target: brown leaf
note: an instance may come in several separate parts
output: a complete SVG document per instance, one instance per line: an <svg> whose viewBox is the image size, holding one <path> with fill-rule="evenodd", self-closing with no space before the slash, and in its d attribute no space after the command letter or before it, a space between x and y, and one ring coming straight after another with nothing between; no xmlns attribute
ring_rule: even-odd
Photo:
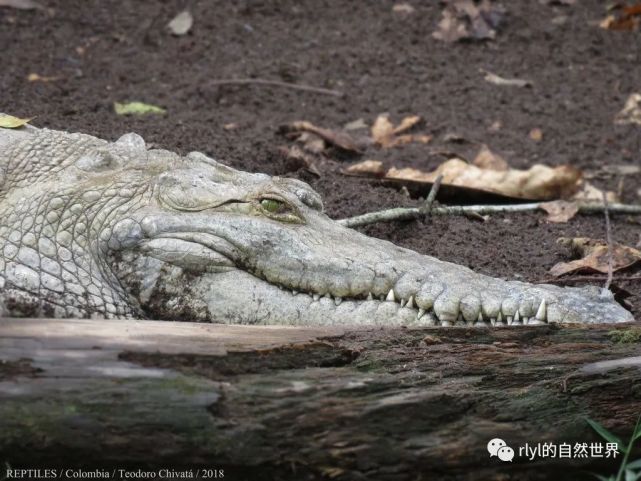
<svg viewBox="0 0 641 481"><path fill-rule="evenodd" d="M599 26L604 29L623 31L629 31L638 30L641 23L641 2L633 5L620 8L617 13L610 14L600 22Z"/></svg>
<svg viewBox="0 0 641 481"><path fill-rule="evenodd" d="M375 142L379 144L384 147L392 143L392 139L394 135L394 127L388 116L385 114L380 114L376 119L374 123L371 128L371 135Z"/></svg>
<svg viewBox="0 0 641 481"><path fill-rule="evenodd" d="M561 238L557 242L570 248L574 256L582 258L566 263L558 263L550 269L550 273L556 277L569 273L582 271L593 272L608 273L609 256L607 243L602 240L598 240L587 238ZM615 242L612 247L612 264L613 272L629 267L637 263L641 262L641 251Z"/></svg>
<svg viewBox="0 0 641 481"><path fill-rule="evenodd" d="M359 118L355 120L348 123L344 125L343 129L349 131L356 130L367 129L368 127L367 123L365 122L363 118Z"/></svg>
<svg viewBox="0 0 641 481"><path fill-rule="evenodd" d="M39 74L35 73L31 73L27 76L27 80L30 82L41 82L45 83L52 82L62 79L62 77L60 76L40 76Z"/></svg>
<svg viewBox="0 0 641 481"><path fill-rule="evenodd" d="M304 168L315 175L321 178L321 174L315 164L315 160L313 156L305 152L298 146L295 145L290 147L280 147L279 150L282 155L288 160L287 168L292 171Z"/></svg>
<svg viewBox="0 0 641 481"><path fill-rule="evenodd" d="M393 129L393 134L397 135L405 132L411 129L421 121L421 116L414 115L403 118L401 122L398 126Z"/></svg>
<svg viewBox="0 0 641 481"><path fill-rule="evenodd" d="M483 144L472 162L474 165L482 169L500 171L505 171L509 169L507 161L499 155L492 152L487 145Z"/></svg>
<svg viewBox="0 0 641 481"><path fill-rule="evenodd" d="M347 173L355 175L370 175L376 177L383 177L385 174L385 169L383 165L383 162L375 160L366 160L352 165L345 170Z"/></svg>
<svg viewBox="0 0 641 481"><path fill-rule="evenodd" d="M390 120L388 114L380 114L376 119L371 129L371 134L373 141L383 148L389 148L414 142L423 143L429 143L432 138L430 135L420 134L412 134L398 135L409 130L418 124L422 119L418 116L409 116L404 118L399 125L395 127Z"/></svg>
<svg viewBox="0 0 641 481"><path fill-rule="evenodd" d="M415 10L413 6L407 3L397 3L392 8L393 12L397 13L406 14L410 14L414 12Z"/></svg>
<svg viewBox="0 0 641 481"><path fill-rule="evenodd" d="M534 141L536 142L540 142L543 138L543 131L539 128L533 128L529 133L529 138Z"/></svg>
<svg viewBox="0 0 641 481"><path fill-rule="evenodd" d="M502 86L528 87L533 84L528 80L519 79L513 78L504 78L483 69L480 69L480 72L485 74L484 76L484 80L495 85Z"/></svg>
<svg viewBox="0 0 641 481"><path fill-rule="evenodd" d="M581 172L570 166L551 167L538 164L527 170L510 169L505 171L488 170L471 165L460 159L456 158L447 161L439 166L436 170L427 173L413 168L396 169L392 167L387 173L386 178L418 180L424 182L433 182L438 175L443 175L442 185L454 185L497 194L513 198L535 200L546 200L562 198L571 195L577 188L581 178Z"/></svg>
<svg viewBox="0 0 641 481"><path fill-rule="evenodd" d="M602 203L603 201L603 191L595 187L587 181L585 181L580 184L578 191L569 199L581 203L593 202ZM610 191L606 191L606 198L609 203L618 203L620 200L616 193Z"/></svg>
<svg viewBox="0 0 641 481"><path fill-rule="evenodd" d="M342 131L337 131L318 127L307 121L296 121L281 127L281 130L290 133L310 132L314 134L329 143L344 150L356 153L362 153L364 145L359 145L356 139L346 132Z"/></svg>
<svg viewBox="0 0 641 481"><path fill-rule="evenodd" d="M492 5L489 0L483 0L478 5L472 0L450 0L446 5L442 13L442 18L438 25L437 30L431 35L436 39L451 43L462 40L482 40L495 38L497 29L505 13L502 8Z"/></svg>
<svg viewBox="0 0 641 481"><path fill-rule="evenodd" d="M570 202L562 200L557 200L555 201L545 202L540 204L541 208L546 211L548 215L546 221L554 223L566 223L576 215L579 209L577 202Z"/></svg>
<svg viewBox="0 0 641 481"><path fill-rule="evenodd" d="M641 94L637 93L632 93L625 102L624 108L615 116L614 123L619 125L632 124L636 124L641 125Z"/></svg>

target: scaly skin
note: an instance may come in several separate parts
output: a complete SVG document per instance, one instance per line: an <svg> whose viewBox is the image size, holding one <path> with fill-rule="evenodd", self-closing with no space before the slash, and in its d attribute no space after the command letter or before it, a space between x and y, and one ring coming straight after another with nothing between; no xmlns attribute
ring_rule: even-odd
<svg viewBox="0 0 641 481"><path fill-rule="evenodd" d="M162 150L148 150L139 135L127 134L113 144L87 135L29 128L18 130L0 130L0 315L18 316L158 318L232 323L317 325L330 324L389 325L517 325L556 322L613 323L633 320L631 314L616 303L609 292L505 281L477 274L467 268L416 253L345 228L323 214L321 198L305 182L236 171L196 152L184 157Z"/></svg>

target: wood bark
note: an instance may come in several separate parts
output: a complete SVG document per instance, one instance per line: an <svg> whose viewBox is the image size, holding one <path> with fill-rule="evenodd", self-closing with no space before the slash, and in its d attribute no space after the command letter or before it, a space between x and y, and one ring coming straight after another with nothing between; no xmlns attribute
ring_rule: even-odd
<svg viewBox="0 0 641 481"><path fill-rule="evenodd" d="M590 472L609 474L616 472L619 460L589 458L528 460L517 455L511 464L490 457L485 447L490 439L500 437L516 450L523 444L600 442L585 420L591 417L626 440L641 410L641 323L613 326L537 326L490 329L477 328L369 329L236 326L145 321L1 319L0 324L0 461L12 467L82 468L86 470L124 468L154 470L164 467L175 469L224 469L225 479L451 480L494 479L499 480L590 479Z"/></svg>

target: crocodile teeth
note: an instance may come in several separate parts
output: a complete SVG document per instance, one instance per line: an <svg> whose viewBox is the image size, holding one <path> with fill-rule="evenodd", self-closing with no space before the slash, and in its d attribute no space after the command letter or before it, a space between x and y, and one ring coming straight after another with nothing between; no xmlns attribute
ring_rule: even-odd
<svg viewBox="0 0 641 481"><path fill-rule="evenodd" d="M513 317L511 316L506 316L507 323L508 325L512 325L513 323Z"/></svg>
<svg viewBox="0 0 641 481"><path fill-rule="evenodd" d="M503 324L502 312L501 314L500 310L496 319L497 323Z"/></svg>
<svg viewBox="0 0 641 481"><path fill-rule="evenodd" d="M297 295L298 293L298 291L294 290L290 291L292 292L292 295Z"/></svg>
<svg viewBox="0 0 641 481"><path fill-rule="evenodd" d="M322 296L322 297L327 299L332 300L332 298L331 294L327 293Z"/></svg>
<svg viewBox="0 0 641 481"><path fill-rule="evenodd" d="M386 301L388 301L395 302L395 297L393 289L390 289L389 293L387 294Z"/></svg>
<svg viewBox="0 0 641 481"><path fill-rule="evenodd" d="M513 322L514 325L518 325L522 324L520 317L520 316L518 309L515 313L514 317Z"/></svg>
<svg viewBox="0 0 641 481"><path fill-rule="evenodd" d="M369 291L367 298L368 301L372 301L374 298L373 299L373 294L370 292Z"/></svg>
<svg viewBox="0 0 641 481"><path fill-rule="evenodd" d="M446 320L442 321L441 322L441 326L446 327L448 327L452 326L451 322L450 322Z"/></svg>
<svg viewBox="0 0 641 481"><path fill-rule="evenodd" d="M412 296L411 295L407 302L406 307L409 308L413 308L414 306L414 297Z"/></svg>
<svg viewBox="0 0 641 481"><path fill-rule="evenodd" d="M420 308L418 311L417 319L420 319L425 315L426 311L425 309Z"/></svg>
<svg viewBox="0 0 641 481"><path fill-rule="evenodd" d="M403 307L405 306L406 302L404 299L401 299L400 302L400 306Z"/></svg>
<svg viewBox="0 0 641 481"><path fill-rule="evenodd" d="M313 294L313 299L314 301L318 301L320 299L320 295L318 294Z"/></svg>
<svg viewBox="0 0 641 481"><path fill-rule="evenodd" d="M336 306L340 305L342 302L342 298L337 296L334 300Z"/></svg>
<svg viewBox="0 0 641 481"><path fill-rule="evenodd" d="M537 311L535 318L540 321L545 321L546 319L546 303L545 299L543 299Z"/></svg>

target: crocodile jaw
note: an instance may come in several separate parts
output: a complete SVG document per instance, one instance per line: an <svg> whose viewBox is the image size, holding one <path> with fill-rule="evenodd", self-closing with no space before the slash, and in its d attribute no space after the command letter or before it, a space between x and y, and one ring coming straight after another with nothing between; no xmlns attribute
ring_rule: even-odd
<svg viewBox="0 0 641 481"><path fill-rule="evenodd" d="M322 231L331 237L333 228L339 230L344 242L333 249L333 257L327 256L307 261L314 267L308 274L319 279L308 279L302 271L277 267L287 264L285 259L262 259L260 249L252 251L248 245L234 245L232 237L225 239L221 230L216 236L202 231L162 233L123 254L123 258L113 263L123 284L136 296L144 313L153 318L249 324L425 326L476 326L537 325L549 323L610 323L632 321L632 315L616 303L608 292L603 293L597 288L579 289L505 281L481 275L463 267L399 248L387 242L367 237L329 221ZM291 252L290 265L302 265L313 251ZM361 246L360 257L345 264L346 253L351 253L355 246Z"/></svg>

